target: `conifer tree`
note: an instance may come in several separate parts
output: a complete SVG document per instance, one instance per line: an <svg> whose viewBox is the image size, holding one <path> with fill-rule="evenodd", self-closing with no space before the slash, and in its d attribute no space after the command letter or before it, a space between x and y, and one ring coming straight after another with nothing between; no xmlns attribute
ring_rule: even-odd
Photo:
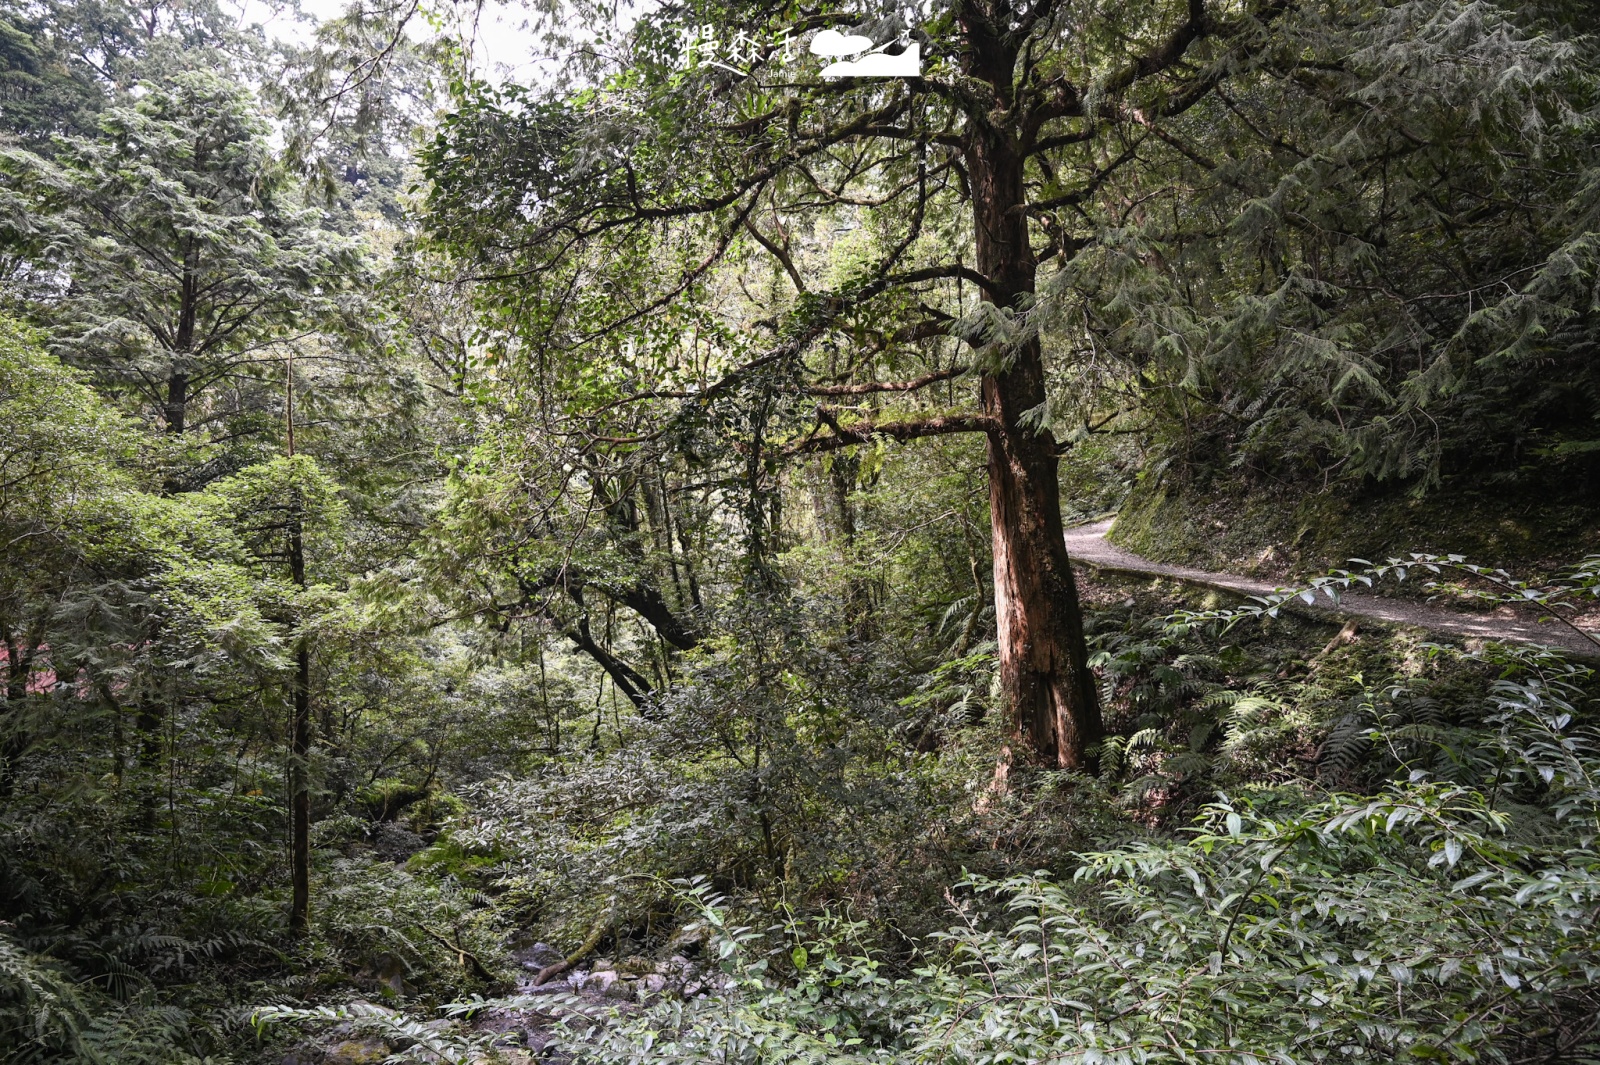
<svg viewBox="0 0 1600 1065"><path fill-rule="evenodd" d="M101 385L128 398L173 436L199 429L215 439L252 428L240 419L277 405L284 346L305 345L332 331L353 331L360 284L367 269L356 242L324 228L319 210L303 205L269 145L269 125L246 90L212 70L190 70L148 84L135 103L108 108L100 117L98 135L65 138L50 159L17 148L0 153L0 168L16 185L0 202L13 244L22 247L32 284L18 283L50 330L54 349L65 361L92 371Z"/></svg>

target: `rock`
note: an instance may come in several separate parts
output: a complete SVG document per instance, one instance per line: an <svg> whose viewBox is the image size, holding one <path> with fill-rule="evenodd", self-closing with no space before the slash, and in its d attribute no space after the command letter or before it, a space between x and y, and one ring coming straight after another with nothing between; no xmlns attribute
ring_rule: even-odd
<svg viewBox="0 0 1600 1065"><path fill-rule="evenodd" d="M393 995L404 994L407 968L405 961L396 954L385 952L375 957L370 966L373 977L379 985Z"/></svg>
<svg viewBox="0 0 1600 1065"><path fill-rule="evenodd" d="M709 929L705 924L696 921L679 928L668 941L668 948L680 954L692 953L705 944L709 938Z"/></svg>
<svg viewBox="0 0 1600 1065"><path fill-rule="evenodd" d="M632 999L636 997L638 984L634 981L626 979L617 979L604 989L604 995L609 998L624 999Z"/></svg>
<svg viewBox="0 0 1600 1065"><path fill-rule="evenodd" d="M537 942L521 947L514 951L512 956L524 969L537 970L564 960L564 956L552 945L541 942Z"/></svg>
<svg viewBox="0 0 1600 1065"><path fill-rule="evenodd" d="M325 1065L370 1065L382 1061L390 1055L391 1051L388 1045L375 1037L343 1041L331 1048L324 1060Z"/></svg>
<svg viewBox="0 0 1600 1065"><path fill-rule="evenodd" d="M694 993L687 989L692 982L697 990L701 985L695 982L698 976L697 966L681 955L673 955L659 965L657 970L662 979L663 989L673 994L688 997Z"/></svg>
<svg viewBox="0 0 1600 1065"><path fill-rule="evenodd" d="M598 991L604 994L608 994L612 986L620 981L618 974L614 971L608 969L590 973L580 986L585 989Z"/></svg>
<svg viewBox="0 0 1600 1065"><path fill-rule="evenodd" d="M667 986L667 978L659 973L650 973L645 975L640 979L639 986L646 994L661 994Z"/></svg>

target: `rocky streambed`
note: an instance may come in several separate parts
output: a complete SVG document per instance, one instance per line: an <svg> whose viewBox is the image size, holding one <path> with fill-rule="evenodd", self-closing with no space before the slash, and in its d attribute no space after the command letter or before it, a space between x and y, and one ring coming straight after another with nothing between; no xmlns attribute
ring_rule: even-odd
<svg viewBox="0 0 1600 1065"><path fill-rule="evenodd" d="M447 1018L422 1020L399 1009L362 1002L351 1003L352 1010L364 1014L326 1029L316 1043L304 1044L283 1059L283 1065L374 1065L403 1053L405 1060L420 1062L493 1062L508 1065L571 1061L555 1044L560 1015L582 1012L626 1011L665 997L686 999L713 996L724 990L722 974L681 953L655 959L641 955L590 958L541 983L535 982L542 971L562 961L561 954L548 944L534 943L512 952L520 972L510 995L455 1021Z"/></svg>

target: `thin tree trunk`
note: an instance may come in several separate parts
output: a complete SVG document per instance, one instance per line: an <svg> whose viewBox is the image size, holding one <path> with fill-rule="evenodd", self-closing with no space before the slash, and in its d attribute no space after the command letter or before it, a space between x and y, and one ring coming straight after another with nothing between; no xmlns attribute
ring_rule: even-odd
<svg viewBox="0 0 1600 1065"><path fill-rule="evenodd" d="M1025 415L1038 416L1047 398L1041 345L1035 337L1006 352L982 379L982 407L1000 426L987 434L996 615L1001 680L1023 754L1055 768L1081 768L1090 765L1090 748L1101 740L1103 728L1096 690L1090 670L1076 585L1064 544L1055 441L1050 431L1022 425ZM977 270L994 284L983 298L1014 308L1034 291L1036 263L1028 240L1021 151L1002 133L976 130L970 135L968 161L973 195Z"/></svg>
<svg viewBox="0 0 1600 1065"><path fill-rule="evenodd" d="M166 710L160 690L150 690L143 693L139 703L135 724L139 737L139 744L136 756L139 819L138 824L141 831L151 834L155 830L164 743L163 736Z"/></svg>
<svg viewBox="0 0 1600 1065"><path fill-rule="evenodd" d="M123 718L123 709L116 698L109 682L100 676L95 679L95 688L109 712L112 731L112 773L119 786L123 779L126 768L124 762L125 732Z"/></svg>
<svg viewBox="0 0 1600 1065"><path fill-rule="evenodd" d="M306 930L309 914L309 881L310 849L309 845L310 803L308 760L311 743L310 682L309 642L303 633L297 637L295 669L292 691L289 780L291 824L290 854L292 893L289 921L291 931L298 934ZM297 588L305 588L305 564L301 517L297 506L291 517L289 535L289 557L292 579Z"/></svg>
<svg viewBox="0 0 1600 1065"><path fill-rule="evenodd" d="M677 523L677 534L682 553L685 578L689 592L690 601L697 612L703 612L704 608L694 562L694 544L688 531L681 519Z"/></svg>
<svg viewBox="0 0 1600 1065"><path fill-rule="evenodd" d="M163 411L166 433L174 437L181 436L187 428L187 405L190 398L190 376L188 370L188 360L193 343L196 317L195 298L195 273L193 267L193 248L185 250L185 271L180 293L180 309L175 338L176 360L167 378L167 388ZM177 476L168 476L163 483L163 492L174 496L183 490L183 484Z"/></svg>
<svg viewBox="0 0 1600 1065"><path fill-rule="evenodd" d="M310 892L309 878L310 858L309 834L310 818L309 755L311 743L310 674L309 641L303 630L304 618L298 618L302 630L296 637L296 659L291 702L289 777L291 834L290 856L292 893L289 920L291 933L302 934L308 925ZM306 586L302 500L298 487L293 489L288 527L288 557L293 585L303 591ZM293 352L291 347L286 365L285 400L286 455L292 459L295 454Z"/></svg>
<svg viewBox="0 0 1600 1065"><path fill-rule="evenodd" d="M0 799L8 799L14 791L18 763L27 745L27 741L20 718L26 696L27 680L32 667L33 651L23 653L18 642L8 632L4 634L7 673L4 690L4 706L0 710Z"/></svg>
<svg viewBox="0 0 1600 1065"><path fill-rule="evenodd" d="M867 581L860 571L855 553L857 531L855 507L851 497L860 467L860 456L839 453L832 456L828 471L835 520L845 570L846 592L846 609L851 638L860 644L868 644L874 637L872 594Z"/></svg>
<svg viewBox="0 0 1600 1065"><path fill-rule="evenodd" d="M174 369L167 379L167 393L163 411L166 433L173 436L181 436L185 431L189 384L189 374ZM174 473L164 478L162 489L165 495L176 495L184 490L183 480Z"/></svg>
<svg viewBox="0 0 1600 1065"><path fill-rule="evenodd" d="M602 643L593 638L588 619L584 616L578 623L563 630L570 641L604 669L617 688L648 717L652 709L652 690L647 678L611 651Z"/></svg>
<svg viewBox="0 0 1600 1065"><path fill-rule="evenodd" d="M671 512L671 499L666 480L665 474L657 470L658 494L662 540L662 549L667 557L675 593L675 600L680 611L687 611L691 603L687 598L674 542L674 524Z"/></svg>
<svg viewBox="0 0 1600 1065"><path fill-rule="evenodd" d="M167 394L164 412L167 433L180 436L186 429L186 412L190 382L188 362L194 345L197 316L197 258L191 241L184 249L184 270L179 296L179 311L174 338L174 351L176 362L167 379Z"/></svg>

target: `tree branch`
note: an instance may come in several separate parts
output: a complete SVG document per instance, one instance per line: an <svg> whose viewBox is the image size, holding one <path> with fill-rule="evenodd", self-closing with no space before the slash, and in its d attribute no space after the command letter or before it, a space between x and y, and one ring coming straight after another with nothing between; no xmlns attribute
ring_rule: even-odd
<svg viewBox="0 0 1600 1065"><path fill-rule="evenodd" d="M819 420L833 429L833 435L821 437L810 436L783 449L785 455L820 453L869 442L876 436L887 436L901 442L923 437L972 432L989 432L1000 428L997 419L984 415L953 415L903 421L877 422L867 420L846 426L840 425L831 409L819 406L817 413Z"/></svg>
<svg viewBox="0 0 1600 1065"><path fill-rule="evenodd" d="M933 280L952 279L966 280L993 295L995 290L990 279L973 268L958 264L949 264L942 266L923 268L896 275L890 275L886 280L892 284L910 284Z"/></svg>
<svg viewBox="0 0 1600 1065"><path fill-rule="evenodd" d="M603 668L619 689L648 717L653 709L650 698L651 688L648 680L624 661L593 639L587 618L582 618L576 626L565 629L563 634L576 646Z"/></svg>
<svg viewBox="0 0 1600 1065"><path fill-rule="evenodd" d="M781 264L793 283L797 292L803 294L807 292L807 287L788 250L763 234L746 215L743 219L743 225L755 240Z"/></svg>
<svg viewBox="0 0 1600 1065"><path fill-rule="evenodd" d="M952 379L964 374L971 368L963 364L906 381L892 382L872 382L844 385L822 385L808 388L807 392L812 395L833 396L858 395L882 392L905 392L917 390L935 383Z"/></svg>

